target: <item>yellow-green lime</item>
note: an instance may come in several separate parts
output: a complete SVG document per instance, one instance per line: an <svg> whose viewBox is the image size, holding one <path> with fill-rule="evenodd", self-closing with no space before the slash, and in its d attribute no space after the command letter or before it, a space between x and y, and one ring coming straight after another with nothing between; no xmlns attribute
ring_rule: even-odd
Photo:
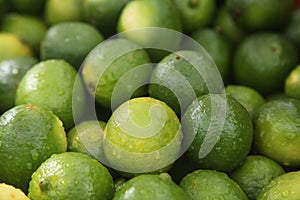
<svg viewBox="0 0 300 200"><path fill-rule="evenodd" d="M135 177L124 183L120 189L115 192L113 200L154 200L152 199L159 200L187 200L189 199L186 193L177 185L173 182L170 176L166 172L158 175L152 175L148 174L142 175Z"/></svg>
<svg viewBox="0 0 300 200"><path fill-rule="evenodd" d="M112 199L114 189L114 185L112 177L106 167L104 167L101 163L87 155L76 152L64 152L66 153L55 154L45 161L39 167L33 174L30 183L28 197L32 200L47 200L52 199L75 200L73 199L80 200L95 199L108 200Z"/></svg>
<svg viewBox="0 0 300 200"><path fill-rule="evenodd" d="M29 199L22 190L19 189L14 187L14 186L3 183L0 183L0 200L29 200Z"/></svg>
<svg viewBox="0 0 300 200"><path fill-rule="evenodd" d="M180 127L180 122L173 110L163 102L149 97L141 97L132 99L122 104L114 111L107 124L104 134L104 139L103 143L105 156L110 166L115 169L122 172L127 172L130 174L135 174L146 173L156 171L165 171L180 155L181 143L183 136Z"/></svg>
<svg viewBox="0 0 300 200"><path fill-rule="evenodd" d="M56 60L52 60L42 61L36 64L29 70L26 73L20 82L17 89L15 103L16 105L25 104L31 104L40 106L51 111L61 119L64 126L67 130L73 127L74 123L74 116L78 116L83 112L84 102L84 91L83 84L79 81L75 81L77 74L75 69L69 64L63 60ZM77 92L73 93L74 87Z"/></svg>
<svg viewBox="0 0 300 200"><path fill-rule="evenodd" d="M67 151L67 143L66 134L59 118L49 111L32 105L21 105L12 108L4 113L0 118L0 182L2 182L13 185L21 189L26 193L31 176L31 175L40 165L43 162L53 154Z"/></svg>
<svg viewBox="0 0 300 200"><path fill-rule="evenodd" d="M288 75L285 80L284 91L285 95L292 98L300 99L300 65L297 65Z"/></svg>
<svg viewBox="0 0 300 200"><path fill-rule="evenodd" d="M300 189L299 191L300 183L300 171L292 171L294 172L289 172L282 175L273 180L272 182L262 189L257 198L257 200L281 200L285 199L292 200L298 200L300 197Z"/></svg>
<svg viewBox="0 0 300 200"><path fill-rule="evenodd" d="M298 145L300 141L300 131L298 128L300 112L300 100L289 98L284 98L276 100L270 101L263 105L260 109L254 122L255 126L254 139L254 145L255 149L259 154L264 155L276 161L285 166L293 168L299 168L300 164L300 146Z"/></svg>
<svg viewBox="0 0 300 200"><path fill-rule="evenodd" d="M239 166L246 158L251 149L253 134L252 121L247 111L240 103L230 96L226 96L221 94L208 94L195 99L187 109L181 121L183 132L185 136L185 143L191 143L186 153L196 168L204 168L217 170L226 172L230 172Z"/></svg>
<svg viewBox="0 0 300 200"><path fill-rule="evenodd" d="M246 195L236 182L229 178L227 174L225 173L213 170L203 170L199 169L201 170L196 170L188 174L183 178L179 184L188 195L190 200L198 200L202 199L213 200L217 199L228 200L248 200Z"/></svg>
<svg viewBox="0 0 300 200"><path fill-rule="evenodd" d="M0 108L0 113L4 112L5 111L14 106L15 102L15 97L17 88L20 81L25 74L32 66L38 62L36 58L25 56L27 57L21 57L4 60L0 63L0 103L1 101Z"/></svg>
<svg viewBox="0 0 300 200"><path fill-rule="evenodd" d="M285 170L276 162L266 157L259 155L250 155L241 166L234 171L230 176L233 180L237 182L247 195L250 200L255 200L261 189L268 185L272 180L281 175L285 173Z"/></svg>

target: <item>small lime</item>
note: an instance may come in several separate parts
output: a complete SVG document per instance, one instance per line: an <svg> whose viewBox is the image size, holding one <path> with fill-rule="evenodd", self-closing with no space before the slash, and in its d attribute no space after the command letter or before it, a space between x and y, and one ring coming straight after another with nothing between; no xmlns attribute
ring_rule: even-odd
<svg viewBox="0 0 300 200"><path fill-rule="evenodd" d="M0 200L30 200L24 193L24 192L19 189L12 186L13 185L8 185L4 183L0 183Z"/></svg>

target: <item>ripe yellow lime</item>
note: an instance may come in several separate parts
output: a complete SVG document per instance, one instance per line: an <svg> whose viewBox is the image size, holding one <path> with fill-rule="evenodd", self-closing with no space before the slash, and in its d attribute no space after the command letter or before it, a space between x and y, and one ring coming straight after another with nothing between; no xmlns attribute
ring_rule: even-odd
<svg viewBox="0 0 300 200"><path fill-rule="evenodd" d="M12 186L13 185L8 185L4 183L0 183L0 200L29 200L29 199L24 193L24 192L19 189Z"/></svg>

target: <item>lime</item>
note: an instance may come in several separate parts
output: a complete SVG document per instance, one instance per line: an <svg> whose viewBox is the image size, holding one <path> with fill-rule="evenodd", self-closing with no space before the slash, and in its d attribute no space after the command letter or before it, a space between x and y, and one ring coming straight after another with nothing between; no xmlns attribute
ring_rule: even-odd
<svg viewBox="0 0 300 200"><path fill-rule="evenodd" d="M295 67L286 78L285 81L285 86L284 91L285 95L289 97L294 98L300 99L300 65L299 65Z"/></svg>
<svg viewBox="0 0 300 200"><path fill-rule="evenodd" d="M137 174L142 173L146 173L156 171L165 171L180 155L182 137L183 137L180 127L180 122L173 110L167 106L164 102L148 97L141 97L132 99L122 104L115 110L107 123L105 131L103 144L104 146L104 153L109 164L113 168L119 171Z"/></svg>
<svg viewBox="0 0 300 200"><path fill-rule="evenodd" d="M129 0L85 0L83 1L82 2L82 15L83 19L98 28L104 35L109 36L114 35L116 32L116 28L119 17L124 7Z"/></svg>
<svg viewBox="0 0 300 200"><path fill-rule="evenodd" d="M50 199L79 200L96 199L107 200L111 200L114 190L114 185L112 177L106 168L96 160L87 155L76 152L64 152L66 153L55 154L45 161L40 166L33 174L30 183L28 196L32 200L46 200Z"/></svg>
<svg viewBox="0 0 300 200"><path fill-rule="evenodd" d="M277 33L263 32L257 32L250 35L243 40L236 49L233 62L233 77L238 85L239 84L249 86L256 90L263 95L268 95L279 91L283 89L284 81L289 72L297 65L298 59L298 52L293 43Z"/></svg>
<svg viewBox="0 0 300 200"><path fill-rule="evenodd" d="M147 88L143 86L140 90L136 90L147 83L152 70L152 66L148 64L150 60L147 52L138 45L126 39L118 38L116 39L106 40L96 47L88 56L85 60L82 67L82 74L85 85L91 95L95 97L96 102L105 107L109 108L113 107L114 108L127 100L132 96L141 96L147 94Z"/></svg>
<svg viewBox="0 0 300 200"><path fill-rule="evenodd" d="M31 105L21 105L12 108L3 114L0 118L0 182L4 182L15 186L22 189L25 193L27 190L29 181L32 173L38 168L40 164L48 158L54 153L66 152L67 146L66 134L62 125L62 122L50 111Z"/></svg>
<svg viewBox="0 0 300 200"><path fill-rule="evenodd" d="M257 196L261 189L268 185L273 179L285 173L284 169L276 162L266 157L259 155L252 155L248 156L244 163L231 174L231 178L238 183L245 192L250 200L255 200Z"/></svg>
<svg viewBox="0 0 300 200"><path fill-rule="evenodd" d="M30 15L40 14L42 10L43 12L44 5L46 0L10 0L11 6L12 4L12 9L18 12L23 13L32 14Z"/></svg>
<svg viewBox="0 0 300 200"><path fill-rule="evenodd" d="M60 22L71 21L80 21L81 19L81 0L62 0L64 1L58 0L47 0L45 6L44 10L45 20L46 21L48 25L53 25Z"/></svg>
<svg viewBox="0 0 300 200"><path fill-rule="evenodd" d="M252 119L254 118L256 114L259 109L265 102L265 100L263 96L255 90L253 88L241 85L227 85L225 89L227 94L230 95L238 101L239 103L245 107L249 114Z"/></svg>
<svg viewBox="0 0 300 200"><path fill-rule="evenodd" d="M77 69L80 67L84 59L92 49L98 45L103 39L103 37L99 31L89 24L82 22L61 22L50 27L47 31L45 36L42 41L40 49L41 58L42 60L51 59L63 59L68 62Z"/></svg>
<svg viewBox="0 0 300 200"><path fill-rule="evenodd" d="M24 40L36 53L38 53L40 45L40 43L46 32L47 28L44 22L39 18L34 16L22 14L15 13L11 13L7 15L4 17L1 27L2 31L12 33L18 36Z"/></svg>
<svg viewBox="0 0 300 200"><path fill-rule="evenodd" d="M155 66L151 76L149 88L149 95L154 98L161 100L167 103L177 114L179 116L183 113L187 106L198 96L200 96L209 92L219 92L221 89L223 84L218 78L219 73L212 60L205 53L196 51L186 50L182 50L172 53L167 56Z"/></svg>
<svg viewBox="0 0 300 200"><path fill-rule="evenodd" d="M74 82L77 75L75 69L65 61L61 60L48 60L46 61L42 61L36 64L29 70L26 73L22 79L17 89L15 103L16 105L25 104L31 104L43 107L44 108L50 110L62 120L64 126L67 130L73 127L74 123L73 115L77 116L83 111L84 103L84 89L81 82ZM73 93L73 88L77 88L77 93Z"/></svg>
<svg viewBox="0 0 300 200"><path fill-rule="evenodd" d="M124 183L122 187L115 193L113 200L154 200L152 199L159 200L188 200L187 194L177 185L172 181L170 176L165 173L157 175L152 175L146 174L135 177Z"/></svg>
<svg viewBox="0 0 300 200"><path fill-rule="evenodd" d="M292 167L300 167L300 146L298 145L300 141L300 133L298 128L300 112L300 100L293 99L289 98L283 98L276 100L270 101L263 105L259 111L256 118L254 122L255 126L254 139L254 146L259 154L264 155L276 161L285 166Z"/></svg>
<svg viewBox="0 0 300 200"><path fill-rule="evenodd" d="M292 172L289 172L282 175L273 180L272 182L262 189L257 198L257 200L281 200L285 199L292 200L296 200L300 198L300 193L299 189L300 185L300 171L296 171Z"/></svg>
<svg viewBox="0 0 300 200"><path fill-rule="evenodd" d="M216 1L214 0L175 0L175 4L179 11L181 18L182 22L183 30L188 33L194 31L199 28L202 27L209 25L213 18L215 13L216 7Z"/></svg>
<svg viewBox="0 0 300 200"><path fill-rule="evenodd" d="M71 129L67 134L68 146L68 150L71 151L84 153L93 157L98 160L99 160L103 159L104 155L103 154L103 145L102 147L103 139L103 131L106 125L106 123L102 121L92 120L88 121L86 121L82 122Z"/></svg>
<svg viewBox="0 0 300 200"><path fill-rule="evenodd" d="M251 118L245 108L232 97L219 94L207 94L209 95L204 95L193 101L184 114L181 121L186 143L191 143L186 153L196 167L211 169L227 172L231 171L240 165L246 158L251 149L253 133ZM220 123L224 120L222 124Z"/></svg>
<svg viewBox="0 0 300 200"><path fill-rule="evenodd" d="M10 33L8 33L0 32L0 61L7 59L24 56L33 56L33 53L31 48L30 47L30 46L23 42L21 38L14 34Z"/></svg>
<svg viewBox="0 0 300 200"><path fill-rule="evenodd" d="M29 199L21 190L10 185L8 185L4 183L0 183L0 191L1 197L0 195L0 200L29 200Z"/></svg>
<svg viewBox="0 0 300 200"><path fill-rule="evenodd" d="M285 28L284 32L287 37L288 37L296 43L299 48L300 46L300 9L295 9L297 10L294 10L291 16L291 18Z"/></svg>
<svg viewBox="0 0 300 200"><path fill-rule="evenodd" d="M247 200L248 198L238 184L228 177L228 175L222 172L211 170L197 170L188 174L183 178L179 184L188 195L190 200L206 199L211 200L219 199L226 200Z"/></svg>
<svg viewBox="0 0 300 200"><path fill-rule="evenodd" d="M31 57L17 57L19 58L15 58L4 60L0 63L0 103L1 101L0 108L0 113L4 112L5 111L14 106L16 91L19 83L22 78L25 74L32 66L38 62L35 58Z"/></svg>
<svg viewBox="0 0 300 200"><path fill-rule="evenodd" d="M250 0L252 1L244 0L227 0L226 3L228 9L236 23L240 26L249 30L262 30L279 28L283 26L289 19L290 14L294 8L294 0L284 0L286 1L278 0Z"/></svg>

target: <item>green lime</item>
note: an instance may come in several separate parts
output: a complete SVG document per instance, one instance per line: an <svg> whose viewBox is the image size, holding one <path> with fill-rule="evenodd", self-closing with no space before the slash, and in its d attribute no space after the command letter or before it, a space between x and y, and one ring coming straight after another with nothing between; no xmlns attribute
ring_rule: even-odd
<svg viewBox="0 0 300 200"><path fill-rule="evenodd" d="M191 143L186 153L196 167L211 169L227 172L231 171L238 167L246 158L251 149L253 133L252 125L252 121L246 109L232 97L219 94L207 94L209 95L204 95L193 101L184 114L182 120L181 120L183 132L185 136L186 143Z"/></svg>
<svg viewBox="0 0 300 200"><path fill-rule="evenodd" d="M0 200L30 200L24 193L24 192L19 189L12 186L13 185L8 185L4 183L0 183L0 191L1 197L0 195Z"/></svg>
<svg viewBox="0 0 300 200"><path fill-rule="evenodd" d="M45 20L46 21L48 25L53 25L57 23L69 21L79 21L82 19L81 15L82 9L81 11L82 1L80 0L62 0L64 1L58 0L47 0L45 6L44 10Z"/></svg>
<svg viewBox="0 0 300 200"><path fill-rule="evenodd" d="M227 85L225 89L227 94L230 95L237 100L240 104L244 106L248 112L251 118L253 119L261 106L265 103L265 100L263 96L251 87L240 85Z"/></svg>
<svg viewBox="0 0 300 200"><path fill-rule="evenodd" d="M248 200L246 195L236 182L229 178L228 175L222 172L211 170L197 170L188 174L183 178L179 184L188 195L190 200L197 200L202 199L213 200L217 199L228 200Z"/></svg>
<svg viewBox="0 0 300 200"><path fill-rule="evenodd" d="M300 9L295 9L292 14L291 17L291 18L286 26L284 31L285 35L295 42L299 48L300 46Z"/></svg>
<svg viewBox="0 0 300 200"><path fill-rule="evenodd" d="M215 63L218 68L223 79L225 83L229 81L230 68L232 56L232 52L233 52L231 43L221 33L211 28L201 28L192 33L191 37L199 43L209 54Z"/></svg>
<svg viewBox="0 0 300 200"><path fill-rule="evenodd" d="M41 58L42 60L53 59L63 59L68 62L77 69L80 67L85 58L91 50L99 44L104 39L100 32L91 25L83 22L61 22L50 27L47 31L45 36L42 41L40 49Z"/></svg>
<svg viewBox="0 0 300 200"><path fill-rule="evenodd" d="M123 185L115 194L113 200L154 200L152 199L159 200L187 200L189 199L186 193L177 185L172 181L170 176L165 173L157 175L149 175L151 174L140 175L131 179L123 184Z"/></svg>
<svg viewBox="0 0 300 200"><path fill-rule="evenodd" d="M285 199L292 200L298 200L300 197L300 189L299 191L300 183L300 171L296 171L292 172L289 172L282 175L273 180L272 182L262 189L257 198L257 200L281 200Z"/></svg>
<svg viewBox="0 0 300 200"><path fill-rule="evenodd" d="M283 98L276 100L268 102L261 107L254 122L255 126L254 139L254 146L256 150L259 154L264 155L276 161L285 166L292 167L300 167L300 146L298 145L300 141L300 132L298 128L300 112L300 100L293 99L289 98Z"/></svg>
<svg viewBox="0 0 300 200"><path fill-rule="evenodd" d="M7 59L24 56L33 56L33 54L32 50L29 45L28 45L22 41L22 39L16 35L11 33L0 32L0 61Z"/></svg>
<svg viewBox="0 0 300 200"><path fill-rule="evenodd" d="M300 99L300 65L299 65L295 67L286 78L285 81L285 85L284 92L286 96L293 98Z"/></svg>
<svg viewBox="0 0 300 200"><path fill-rule="evenodd" d="M31 14L32 15L41 14L44 9L44 5L46 1L47 0L10 0L10 4L12 5L12 9L18 12L23 13Z"/></svg>
<svg viewBox="0 0 300 200"><path fill-rule="evenodd" d="M95 97L96 102L105 107L109 108L113 107L114 108L130 98L132 96L141 96L147 94L147 87L139 87L148 83L148 80L152 70L152 66L149 64L150 60L147 52L138 45L126 39L118 38L116 39L106 40L96 47L88 56L85 60L82 67L82 74L85 85L91 95Z"/></svg>
<svg viewBox="0 0 300 200"><path fill-rule="evenodd" d="M295 0L284 0L286 1L278 0L250 0L252 1L244 0L227 0L226 3L228 9L236 23L240 26L249 30L262 30L280 28L285 25L289 18L290 14L295 7Z"/></svg>
<svg viewBox="0 0 300 200"><path fill-rule="evenodd" d="M0 63L0 103L1 101L0 108L0 113L4 112L5 111L14 106L15 100L16 91L20 81L25 74L32 66L38 62L36 58L30 57L17 57L19 58L15 58L4 60Z"/></svg>
<svg viewBox="0 0 300 200"><path fill-rule="evenodd" d="M273 179L285 173L284 169L276 162L266 157L259 155L252 155L248 156L244 163L231 174L231 178L238 183L245 192L250 200L255 200L257 196L261 189L268 185Z"/></svg>
<svg viewBox="0 0 300 200"><path fill-rule="evenodd" d="M1 27L2 31L12 33L18 36L24 40L36 53L38 53L40 45L40 43L46 32L47 28L44 22L39 18L34 16L16 13L10 13L4 17Z"/></svg>
<svg viewBox="0 0 300 200"><path fill-rule="evenodd" d="M214 0L175 0L175 4L177 8L179 11L181 17L183 29L184 31L189 33L201 27L203 27L209 25L213 18L215 13L216 7L216 1Z"/></svg>
<svg viewBox="0 0 300 200"><path fill-rule="evenodd" d="M74 127L67 133L68 149L70 151L84 153L93 157L98 160L99 160L103 159L104 155L103 154L103 131L106 125L106 123L102 121L92 120L88 121L86 121L82 122Z"/></svg>
<svg viewBox="0 0 300 200"><path fill-rule="evenodd" d="M42 61L36 64L30 69L26 73L22 79L17 89L15 103L16 105L25 104L31 104L43 107L44 108L50 110L62 120L64 126L67 130L73 127L74 123L73 115L76 116L80 114L83 110L84 104L84 90L82 82L74 82L77 74L74 68L66 62L62 60L48 60L46 61ZM73 93L73 88L77 88L77 93Z"/></svg>
<svg viewBox="0 0 300 200"><path fill-rule="evenodd" d="M103 144L104 148L104 153L109 164L113 168L122 172L127 172L130 174L146 173L156 171L165 171L180 155L181 143L183 136L180 127L180 122L173 110L167 106L164 102L148 97L141 97L132 99L122 104L114 111L107 124L104 134L104 140Z"/></svg>
<svg viewBox="0 0 300 200"><path fill-rule="evenodd" d="M30 183L28 196L32 200L47 200L51 199L78 200L96 199L107 200L111 200L114 190L114 185L113 180L108 170L101 163L87 155L76 152L64 152L66 153L55 154L45 161L40 166L33 174Z"/></svg>
<svg viewBox="0 0 300 200"><path fill-rule="evenodd" d="M62 122L50 111L31 105L21 105L12 108L4 113L0 118L0 181L14 186L20 188L25 192L27 191L29 181L32 173L38 168L40 164L48 158L54 153L59 153L67 151L67 145L66 134L62 125Z"/></svg>
<svg viewBox="0 0 300 200"><path fill-rule="evenodd" d="M298 52L293 43L277 33L265 32L257 32L250 35L237 46L233 60L233 77L238 85L239 84L249 86L256 90L263 95L268 95L279 91L283 89L284 81L289 72L298 64Z"/></svg>
<svg viewBox="0 0 300 200"><path fill-rule="evenodd" d="M124 7L129 0L85 0L83 1L82 2L82 15L83 19L98 28L104 35L109 36L114 35L116 32L116 28L119 17Z"/></svg>
<svg viewBox="0 0 300 200"><path fill-rule="evenodd" d="M151 76L149 88L149 95L154 98L161 100L168 104L177 114L179 116L183 113L187 106L198 96L200 96L209 92L218 92L221 90L223 82L217 80L222 80L218 77L219 73L213 62L208 55L202 52L187 50L182 50L172 53L167 56L155 66Z"/></svg>

